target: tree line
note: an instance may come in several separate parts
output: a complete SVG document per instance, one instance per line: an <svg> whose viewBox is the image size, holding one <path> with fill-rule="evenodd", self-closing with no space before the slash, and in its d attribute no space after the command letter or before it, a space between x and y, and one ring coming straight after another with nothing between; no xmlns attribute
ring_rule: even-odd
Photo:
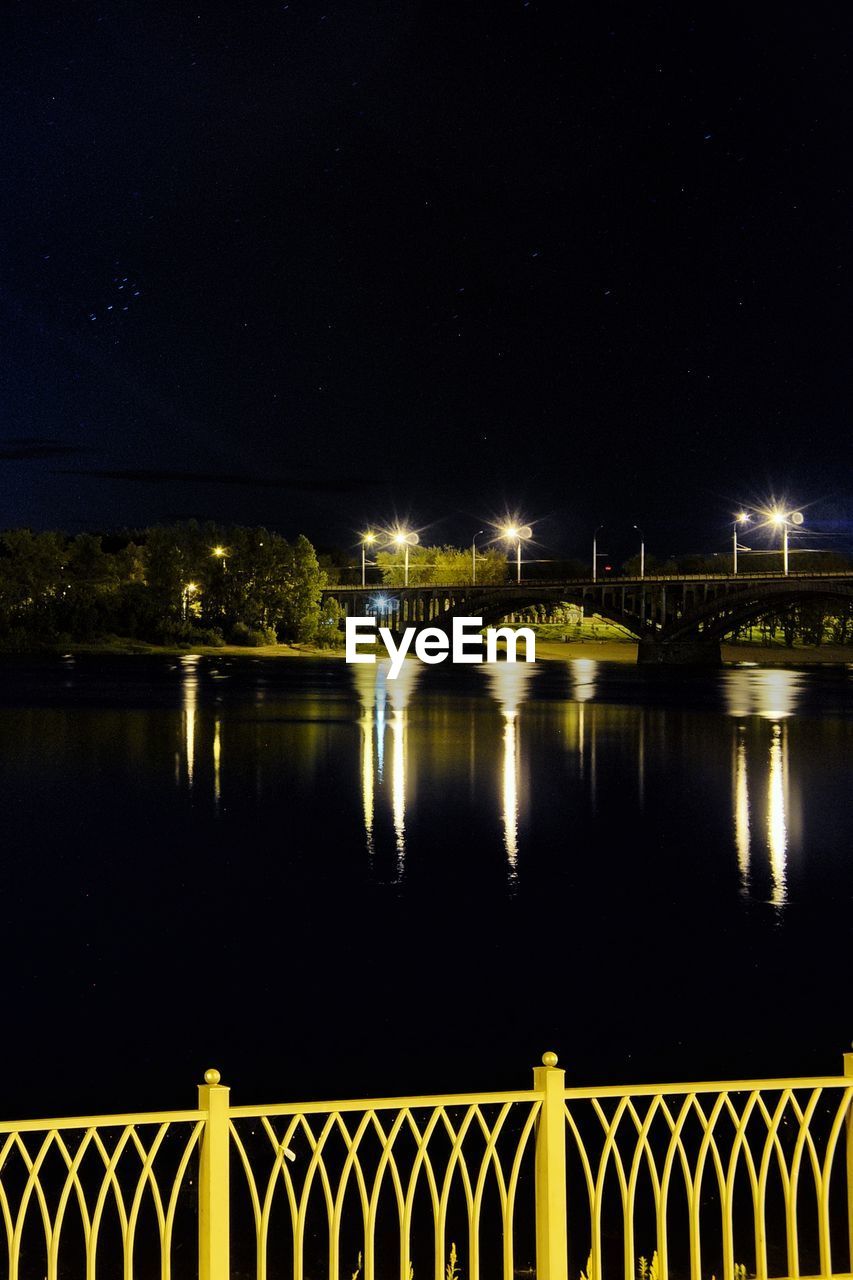
<svg viewBox="0 0 853 1280"><path fill-rule="evenodd" d="M40 646L124 638L171 645L232 643L258 645L287 641L328 646L340 643L340 611L334 601L320 607L322 587L361 570L349 552L318 554L308 539L301 535L292 542L267 529L190 521L119 534L71 534L14 529L0 535L0 648L25 650ZM853 609L842 602L813 601L755 622L770 639L780 635L785 642L849 644L853 639ZM474 569L471 548L418 545L409 549L409 585L470 583ZM476 582L495 585L512 579L513 570L503 549L488 546L476 549ZM389 587L403 585L406 553L396 549L378 550L370 562L370 577ZM660 562L647 556L645 574L721 572L721 557L695 556ZM584 566L574 562L525 565L525 577L584 576ZM848 569L847 557L804 552L795 567L814 571ZM531 621L568 622L560 606L529 610ZM778 555L753 556L750 571L778 570ZM622 571L637 572L639 564L628 560Z"/></svg>
<svg viewBox="0 0 853 1280"><path fill-rule="evenodd" d="M0 645L7 649L26 649L40 645L121 637L162 644L263 644L286 641L328 644L338 640L337 607L319 608L324 577L313 545L301 534L293 543L268 529L190 522L107 536L12 529L0 535Z"/></svg>

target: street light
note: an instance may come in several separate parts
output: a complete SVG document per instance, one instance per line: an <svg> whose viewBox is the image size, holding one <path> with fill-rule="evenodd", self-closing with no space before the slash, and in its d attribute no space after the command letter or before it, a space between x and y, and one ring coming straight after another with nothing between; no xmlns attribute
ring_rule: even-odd
<svg viewBox="0 0 853 1280"><path fill-rule="evenodd" d="M193 582L189 582L184 585L182 596L182 606L183 620L187 621L189 614L190 597L198 591L198 585Z"/></svg>
<svg viewBox="0 0 853 1280"><path fill-rule="evenodd" d="M531 527L526 525L519 526L512 524L501 529L501 537L509 541L515 541L517 544L517 582L521 584L521 553L522 541L532 537L532 531Z"/></svg>
<svg viewBox="0 0 853 1280"><path fill-rule="evenodd" d="M226 572L227 566L226 561L228 552L226 548L221 545L217 545L211 549L211 555L221 561L223 572Z"/></svg>
<svg viewBox="0 0 853 1280"><path fill-rule="evenodd" d="M774 509L770 517L772 523L783 530L783 573L787 576L789 571L788 540L789 524L799 528L803 523L804 517L800 511L784 512Z"/></svg>
<svg viewBox="0 0 853 1280"><path fill-rule="evenodd" d="M371 532L367 532L362 536L361 559L361 584L363 588L366 584L366 545L373 545L376 541L376 535Z"/></svg>
<svg viewBox="0 0 853 1280"><path fill-rule="evenodd" d="M419 535L415 532L409 532L404 530L400 530L392 535L392 541L399 547L405 547L404 586L408 587L409 565L409 548L419 543Z"/></svg>
<svg viewBox="0 0 853 1280"><path fill-rule="evenodd" d="M476 537L483 533L484 529L480 529L475 534L472 540L472 585L476 584Z"/></svg>
<svg viewBox="0 0 853 1280"><path fill-rule="evenodd" d="M605 526L603 523L594 529L592 549L592 580L593 582L597 581L597 535Z"/></svg>
<svg viewBox="0 0 853 1280"><path fill-rule="evenodd" d="M644 534L641 528L636 524L632 525L640 535L640 579L644 579L644 569L645 543Z"/></svg>
<svg viewBox="0 0 853 1280"><path fill-rule="evenodd" d="M737 559L738 553L738 526L741 524L748 524L752 518L748 512L742 512L737 515L733 524L733 574L736 575L738 571L738 563Z"/></svg>

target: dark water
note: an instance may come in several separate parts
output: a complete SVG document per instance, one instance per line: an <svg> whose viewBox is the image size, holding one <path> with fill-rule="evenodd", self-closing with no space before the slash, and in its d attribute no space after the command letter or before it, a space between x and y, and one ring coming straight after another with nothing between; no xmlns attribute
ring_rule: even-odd
<svg viewBox="0 0 853 1280"><path fill-rule="evenodd" d="M191 1103L204 1067L217 1065L238 1101L523 1086L544 1048L556 1049L573 1083L837 1070L853 1034L851 903L853 892L853 670L737 670L677 676L588 662L466 668L406 666L398 681L338 662L137 659L5 663L0 674L0 787L5 839L0 874L0 973L5 1051L0 1062L3 1115Z"/></svg>

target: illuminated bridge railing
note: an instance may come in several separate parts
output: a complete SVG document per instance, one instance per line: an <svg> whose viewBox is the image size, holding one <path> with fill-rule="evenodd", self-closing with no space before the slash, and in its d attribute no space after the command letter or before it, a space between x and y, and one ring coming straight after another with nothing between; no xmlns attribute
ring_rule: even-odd
<svg viewBox="0 0 853 1280"><path fill-rule="evenodd" d="M0 1211L8 1249L0 1251L0 1280L195 1280L514 1280L525 1276L543 1280L731 1280L851 1276L853 1054L845 1055L844 1075L818 1078L568 1089L554 1054L545 1054L530 1089L510 1092L233 1107L216 1071L207 1072L197 1110L0 1124Z"/></svg>

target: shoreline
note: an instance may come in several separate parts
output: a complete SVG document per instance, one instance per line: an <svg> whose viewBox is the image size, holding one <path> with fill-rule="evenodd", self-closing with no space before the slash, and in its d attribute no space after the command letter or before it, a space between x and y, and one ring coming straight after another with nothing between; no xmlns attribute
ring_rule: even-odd
<svg viewBox="0 0 853 1280"><path fill-rule="evenodd" d="M853 665L853 647L831 646L805 646L793 649L745 644L723 644L720 649L723 665L749 664L759 666L831 666L840 667ZM574 642L536 641L537 660L556 661L591 660L637 664L637 642L615 640Z"/></svg>
<svg viewBox="0 0 853 1280"><path fill-rule="evenodd" d="M140 641L128 640L109 644L79 643L60 648L0 654L7 659L57 658L67 656L118 657L141 656L163 657L254 658L269 660L321 659L341 662L345 660L344 650L302 645L280 644L255 647L227 645L217 647L200 645L183 647L155 645ZM853 647L831 646L789 648L741 644L722 644L721 649L723 665L747 664L762 667L832 666L836 667L853 666ZM597 661L636 665L637 645L635 641L610 639L563 642L537 639L537 660L550 662Z"/></svg>

